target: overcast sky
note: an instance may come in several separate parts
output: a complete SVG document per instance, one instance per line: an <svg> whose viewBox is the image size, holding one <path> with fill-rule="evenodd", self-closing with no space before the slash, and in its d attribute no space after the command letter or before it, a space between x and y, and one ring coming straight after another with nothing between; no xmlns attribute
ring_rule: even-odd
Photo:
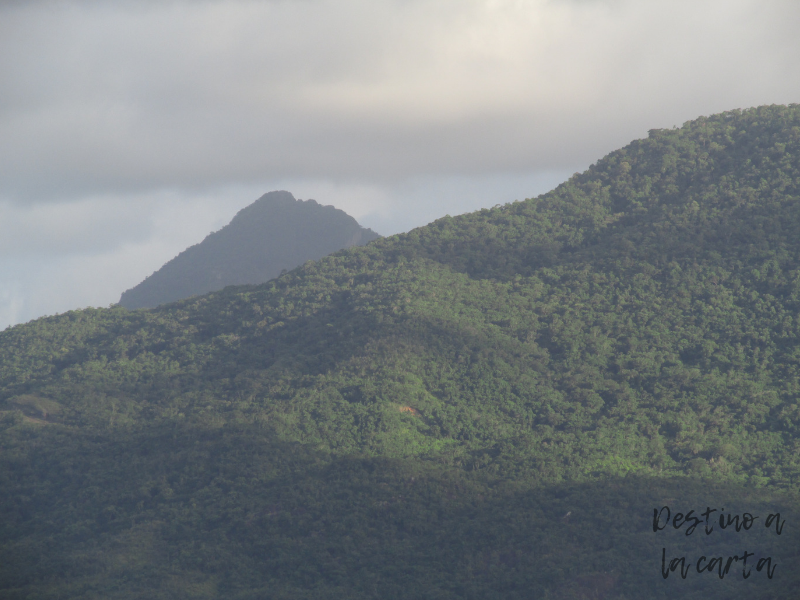
<svg viewBox="0 0 800 600"><path fill-rule="evenodd" d="M0 1L0 327L75 308L108 305L180 251L227 223L237 211L274 188L341 208L383 235L404 231L438 218L538 195L650 129L676 126L693 118L735 108L800 101L800 3L796 0L373 0Z"/></svg>

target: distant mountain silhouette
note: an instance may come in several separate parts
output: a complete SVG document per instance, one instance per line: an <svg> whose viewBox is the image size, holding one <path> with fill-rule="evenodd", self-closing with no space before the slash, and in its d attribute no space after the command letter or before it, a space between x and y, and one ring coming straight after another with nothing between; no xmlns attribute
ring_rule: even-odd
<svg viewBox="0 0 800 600"><path fill-rule="evenodd" d="M258 284L276 277L285 269L289 270L311 260L316 260L344 248L364 244L381 236L371 230L361 227L354 218L331 206L323 206L312 200L297 200L287 191L274 191L266 194L249 206L239 211L230 223L218 231L210 234L200 243L185 250L135 287L123 292L119 304L130 309L150 307L221 289L229 285Z"/></svg>

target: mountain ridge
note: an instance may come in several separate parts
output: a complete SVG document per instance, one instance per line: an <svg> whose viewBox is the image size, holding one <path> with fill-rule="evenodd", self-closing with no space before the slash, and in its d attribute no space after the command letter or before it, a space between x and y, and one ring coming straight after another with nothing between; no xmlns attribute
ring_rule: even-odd
<svg viewBox="0 0 800 600"><path fill-rule="evenodd" d="M149 310L91 309L49 317L0 332L0 508L8 517L0 525L0 574L8 596L287 598L555 598L562 600L649 598L715 599L795 597L797 587L798 531L788 526L783 534L720 532L707 536L652 530L653 510L668 505L674 512L724 507L728 513L781 514L791 526L800 516L800 241L800 105L755 108L696 119L675 130L659 130L602 158L588 170L540 197L455 217L304 264L265 284L230 287ZM779 563L774 581L754 569L751 579L704 574L663 578L661 556L733 556L745 547Z"/></svg>
<svg viewBox="0 0 800 600"><path fill-rule="evenodd" d="M318 204L315 200L296 200L288 191L274 191L266 194L237 213L228 225L208 235L203 241L184 250L140 283L122 294L119 304L127 309L146 308L221 289L225 286L262 283L309 260L315 260L343 248L365 244L381 236L371 230L363 228L351 217L339 209Z"/></svg>

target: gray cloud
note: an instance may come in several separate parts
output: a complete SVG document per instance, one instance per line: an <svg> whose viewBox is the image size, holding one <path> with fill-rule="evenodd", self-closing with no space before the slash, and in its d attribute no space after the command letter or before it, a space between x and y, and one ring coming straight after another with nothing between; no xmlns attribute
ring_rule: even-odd
<svg viewBox="0 0 800 600"><path fill-rule="evenodd" d="M5 203L0 205L0 327L29 320L39 316L87 306L104 306L118 301L121 292L133 286L157 269L167 260L228 222L236 211L254 200L260 188L229 187L207 194L187 194L166 190L148 193L96 197L74 202L29 205Z"/></svg>
<svg viewBox="0 0 800 600"><path fill-rule="evenodd" d="M12 199L53 199L83 194L166 186L201 187L268 178L345 178L387 182L419 175L563 169L588 162L656 126L670 126L703 113L768 102L788 102L799 97L800 77L795 67L800 41L787 26L787 15L798 16L794 3L742 1L488 2L462 1L362 2L176 2L164 4L100 3L37 4L4 10L0 50L8 57L0 81L0 190Z"/></svg>
<svg viewBox="0 0 800 600"><path fill-rule="evenodd" d="M126 241L140 241L150 235L153 229L151 221L152 215L133 204L117 198L97 197L66 204L21 206L8 203L0 204L0 255L4 257L21 257L44 256L55 254L67 254L84 255L113 250Z"/></svg>

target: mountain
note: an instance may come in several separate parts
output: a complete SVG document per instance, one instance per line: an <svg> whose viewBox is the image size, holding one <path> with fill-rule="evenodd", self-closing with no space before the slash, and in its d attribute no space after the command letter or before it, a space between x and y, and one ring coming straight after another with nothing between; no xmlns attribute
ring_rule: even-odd
<svg viewBox="0 0 800 600"><path fill-rule="evenodd" d="M284 270L292 269L310 260L316 260L342 249L365 244L381 236L371 230L363 228L348 214L331 206L323 206L312 200L296 200L288 191L275 191L266 194L249 206L239 211L230 223L218 231L210 234L200 243L185 250L135 287L123 293L119 304L127 309L146 308L218 290L230 285L255 284L265 282L276 277Z"/></svg>
<svg viewBox="0 0 800 600"><path fill-rule="evenodd" d="M800 513L800 105L763 107L700 118L675 129L652 131L540 197L452 218L307 263L265 284L233 287L149 310L91 309L46 317L0 333L0 598L429 598L680 599L794 598L800 581ZM704 513L703 523L690 532L688 522Z"/></svg>

